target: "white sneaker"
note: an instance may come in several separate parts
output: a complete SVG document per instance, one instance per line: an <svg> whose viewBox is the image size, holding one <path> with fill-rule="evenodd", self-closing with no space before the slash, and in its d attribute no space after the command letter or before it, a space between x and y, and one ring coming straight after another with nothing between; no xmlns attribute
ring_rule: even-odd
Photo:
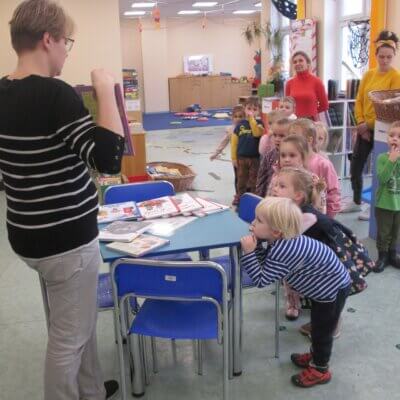
<svg viewBox="0 0 400 400"><path fill-rule="evenodd" d="M342 206L340 213L345 213L358 212L362 211L362 208L360 204L357 204L353 201L352 201Z"/></svg>
<svg viewBox="0 0 400 400"><path fill-rule="evenodd" d="M364 221L369 221L370 219L370 207L368 206L364 211L359 214L358 219Z"/></svg>

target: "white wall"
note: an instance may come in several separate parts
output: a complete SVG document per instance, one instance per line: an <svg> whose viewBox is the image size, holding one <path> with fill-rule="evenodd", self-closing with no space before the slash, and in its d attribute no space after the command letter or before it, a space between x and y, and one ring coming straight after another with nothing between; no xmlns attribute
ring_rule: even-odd
<svg viewBox="0 0 400 400"><path fill-rule="evenodd" d="M118 81L121 81L122 73L120 29L119 20L119 5L118 0L58 0L76 24L76 31L74 35L75 44L66 62L61 78L73 85L90 83L90 71L95 68L105 68L113 73ZM15 0L0 0L0 76L10 73L16 66L16 57L11 47L8 22L11 18L13 11L20 2Z"/></svg>
<svg viewBox="0 0 400 400"><path fill-rule="evenodd" d="M169 107L168 84L168 77L173 77L183 73L183 59L184 55L203 54L212 54L214 63L214 73L229 72L238 77L243 76L254 76L253 58L258 45L249 46L242 33L246 25L250 23L255 18L228 18L216 17L208 18L205 30L201 26L202 18L188 18L171 19L162 19L160 29L156 29L151 19L142 19L142 33L139 32L138 21L125 19L121 21L121 34L123 67L135 67L139 73L139 78L145 84L140 96L145 98L144 111L149 112L167 111ZM143 79L140 78L140 67L143 71ZM140 61L140 52L142 57Z"/></svg>

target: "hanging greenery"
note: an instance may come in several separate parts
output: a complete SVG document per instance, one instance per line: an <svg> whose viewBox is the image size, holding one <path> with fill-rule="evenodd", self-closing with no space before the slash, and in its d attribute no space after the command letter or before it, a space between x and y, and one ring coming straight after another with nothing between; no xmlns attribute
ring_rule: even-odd
<svg viewBox="0 0 400 400"><path fill-rule="evenodd" d="M292 20L298 19L297 18L297 5L288 0L272 0L272 2L278 11L279 12L284 16Z"/></svg>
<svg viewBox="0 0 400 400"><path fill-rule="evenodd" d="M274 29L269 21L263 28L260 24L253 22L246 27L243 33L244 36L249 45L252 45L255 39L259 39L264 36L266 46L268 49L271 56L270 63L270 67L268 71L268 80L270 82L282 79L283 71L283 52L282 48L283 40L283 36L282 31L278 28Z"/></svg>

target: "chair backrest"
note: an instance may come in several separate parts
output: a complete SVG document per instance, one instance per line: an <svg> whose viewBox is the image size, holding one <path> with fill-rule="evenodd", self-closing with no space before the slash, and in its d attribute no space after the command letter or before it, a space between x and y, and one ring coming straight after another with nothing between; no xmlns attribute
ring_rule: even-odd
<svg viewBox="0 0 400 400"><path fill-rule="evenodd" d="M255 210L257 206L262 199L262 197L256 195L251 193L244 193L240 198L238 215L239 217L240 218L246 222L251 223L255 218Z"/></svg>
<svg viewBox="0 0 400 400"><path fill-rule="evenodd" d="M107 188L104 194L104 204L110 204L131 201L140 202L164 196L171 196L175 194L174 186L170 182L164 181L152 181L150 182L146 182L126 184L111 186Z"/></svg>
<svg viewBox="0 0 400 400"><path fill-rule="evenodd" d="M114 288L119 298L131 292L140 297L181 298L201 299L203 297L210 297L218 301L222 301L223 295L227 290L227 282L226 273L220 265L213 262L175 262L141 259L131 259L123 258L113 263L111 271L113 279Z"/></svg>

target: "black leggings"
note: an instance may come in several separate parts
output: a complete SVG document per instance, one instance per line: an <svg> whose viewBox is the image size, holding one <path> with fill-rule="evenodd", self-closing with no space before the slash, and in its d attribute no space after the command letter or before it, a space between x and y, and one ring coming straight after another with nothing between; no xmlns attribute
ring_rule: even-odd
<svg viewBox="0 0 400 400"><path fill-rule="evenodd" d="M332 350L333 342L333 334L339 320L340 315L343 309L348 295L350 291L351 285L338 291L335 301L326 303L312 300L311 319L311 325L312 327L311 334L313 361L317 367L324 367L328 366Z"/></svg>
<svg viewBox="0 0 400 400"><path fill-rule="evenodd" d="M371 137L371 141L367 141L358 135L356 141L351 158L350 171L351 177L351 181L353 193L353 199L356 204L361 204L361 200L363 185L363 177L362 179L363 170L373 146L374 140L372 131Z"/></svg>

